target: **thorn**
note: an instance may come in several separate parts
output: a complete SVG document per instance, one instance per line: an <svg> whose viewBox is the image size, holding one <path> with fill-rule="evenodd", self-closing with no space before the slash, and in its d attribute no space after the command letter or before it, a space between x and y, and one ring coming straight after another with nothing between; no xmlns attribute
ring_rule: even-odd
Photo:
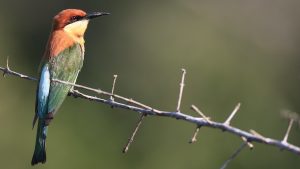
<svg viewBox="0 0 300 169"><path fill-rule="evenodd" d="M110 97L110 101L112 101L113 103L114 99L114 92L116 80L118 75L114 74L116 75L113 75L113 81L111 93ZM112 106L111 104L111 108L114 108L113 104Z"/></svg>
<svg viewBox="0 0 300 169"><path fill-rule="evenodd" d="M9 55L7 58L6 67L9 71L10 70L9 67Z"/></svg>
<svg viewBox="0 0 300 169"><path fill-rule="evenodd" d="M191 105L191 109L199 114L203 119L209 123L210 123L210 119L209 121L210 118L204 115L205 114L201 112L195 105Z"/></svg>
<svg viewBox="0 0 300 169"><path fill-rule="evenodd" d="M176 112L180 112L180 108L182 97L183 92L183 88L185 84L184 85L186 71L183 67L181 70L182 70L182 76L180 86L179 96L176 110L178 111Z"/></svg>
<svg viewBox="0 0 300 169"><path fill-rule="evenodd" d="M237 157L242 150L247 144L246 142L243 142L239 148L230 156L228 160L225 161L223 165L222 165L220 169L225 169L227 166L233 159Z"/></svg>
<svg viewBox="0 0 300 169"><path fill-rule="evenodd" d="M3 77L6 77L6 74L10 72L9 61L9 56L7 56L6 64L6 68L4 72L3 73Z"/></svg>
<svg viewBox="0 0 300 169"><path fill-rule="evenodd" d="M283 140L282 141L283 143L287 143L290 131L292 127L294 120L292 119L290 119L289 125Z"/></svg>
<svg viewBox="0 0 300 169"><path fill-rule="evenodd" d="M241 105L242 104L238 103L230 115L224 123L226 125L230 125L230 123L232 119L239 109Z"/></svg>
<svg viewBox="0 0 300 169"><path fill-rule="evenodd" d="M130 146L133 141L136 134L143 120L146 115L147 114L141 114L138 122L136 125L136 126L130 138L129 138L127 143L123 149L122 153L123 151L123 153L127 153L127 150L128 152Z"/></svg>
<svg viewBox="0 0 300 169"><path fill-rule="evenodd" d="M248 147L252 150L254 147L255 146L246 139L248 138L246 138L242 136L243 137L241 137L244 142L247 143Z"/></svg>
<svg viewBox="0 0 300 169"><path fill-rule="evenodd" d="M113 101L114 99L113 94L114 96L114 92L116 80L118 75L113 75L113 79L114 77L113 81L111 93L110 100Z"/></svg>
<svg viewBox="0 0 300 169"><path fill-rule="evenodd" d="M195 105L191 105L191 109L199 114L204 120L210 124L211 124L209 117L206 117ZM193 136L190 140L189 143L193 143L197 141L197 138L196 138L201 127L202 126L197 126L196 130L194 132Z"/></svg>
<svg viewBox="0 0 300 169"><path fill-rule="evenodd" d="M250 133L256 136L262 138L260 139L265 139L265 137L260 134L256 131L252 129L248 130L250 131Z"/></svg>
<svg viewBox="0 0 300 169"><path fill-rule="evenodd" d="M197 126L197 127L194 132L193 136L190 140L189 143L191 144L197 141L197 138L196 138L201 127L202 126Z"/></svg>

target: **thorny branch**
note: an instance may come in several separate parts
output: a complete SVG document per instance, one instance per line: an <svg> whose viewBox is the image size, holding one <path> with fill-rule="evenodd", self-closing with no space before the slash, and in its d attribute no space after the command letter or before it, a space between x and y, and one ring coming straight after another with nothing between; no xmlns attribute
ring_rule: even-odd
<svg viewBox="0 0 300 169"><path fill-rule="evenodd" d="M114 93L115 83L117 75L115 75L113 84L112 93L93 88L81 85L75 84L57 79L52 79L53 82L74 86L78 88L93 92L99 95L109 96L110 97L106 99L95 96L88 95L76 90L69 91L69 95L78 98L86 99L92 101L96 102L100 102L116 108L127 109L139 113L141 116L136 128L133 133L129 140L128 147L126 145L127 150L134 137L141 122L146 115L161 116L173 118L195 124L197 128L196 129L193 137L190 142L195 142L197 134L201 126L202 127L207 127L219 129L230 133L238 136L242 138L244 142L240 148L225 162L226 165L247 145L251 148L253 148L252 142L262 143L267 145L271 145L280 149L289 151L298 155L300 155L300 147L296 146L292 144L288 143L288 138L291 128L293 121L296 121L300 123L299 116L293 115L295 114L290 115L286 113L282 115L290 119L290 123L287 130L283 140L278 140L266 137L251 129L250 128L250 132L245 131L238 128L230 125L230 122L239 109L240 103L238 104L225 122L219 122L213 121L208 117L205 116L196 106L192 105L192 109L198 113L202 117L196 117L180 112L180 106L183 92L184 82L186 72L185 69L182 69L182 77L180 85L180 89L176 112L158 110L139 102L132 99L121 96ZM6 67L0 67L0 69L3 73L3 76L7 75L11 75L19 77L25 79L33 81L37 81L37 79L17 72L10 69L8 63L8 58L7 61Z"/></svg>

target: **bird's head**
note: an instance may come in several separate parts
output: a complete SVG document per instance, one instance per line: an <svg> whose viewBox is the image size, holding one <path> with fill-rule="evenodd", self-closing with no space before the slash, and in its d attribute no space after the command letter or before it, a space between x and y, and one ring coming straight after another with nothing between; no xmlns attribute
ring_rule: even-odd
<svg viewBox="0 0 300 169"><path fill-rule="evenodd" d="M89 20L100 16L107 15L110 13L102 12L95 12L88 14L85 12L81 10L77 9L65 9L67 10L63 10L57 14L54 18L53 25L53 30L63 30L69 34L69 35L80 38L83 36L88 24Z"/></svg>

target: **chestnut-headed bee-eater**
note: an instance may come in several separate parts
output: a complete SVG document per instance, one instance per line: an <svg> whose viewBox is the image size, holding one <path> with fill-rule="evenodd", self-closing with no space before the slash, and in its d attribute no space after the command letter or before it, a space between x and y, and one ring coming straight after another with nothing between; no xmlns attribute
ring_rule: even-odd
<svg viewBox="0 0 300 169"><path fill-rule="evenodd" d="M87 28L89 21L90 20L97 17L110 14L103 12L96 12L88 14L82 10L76 9L67 9L58 13L54 18L51 33L39 69L39 80L37 88L35 110L35 114L33 122L33 128L37 120L38 120L35 148L31 163L33 165L46 162L46 155L45 144L48 126L51 121L68 94L69 90L73 89L72 86L56 82L51 79L56 79L72 83L75 83L78 75L83 65L85 47L84 49L84 34Z"/></svg>

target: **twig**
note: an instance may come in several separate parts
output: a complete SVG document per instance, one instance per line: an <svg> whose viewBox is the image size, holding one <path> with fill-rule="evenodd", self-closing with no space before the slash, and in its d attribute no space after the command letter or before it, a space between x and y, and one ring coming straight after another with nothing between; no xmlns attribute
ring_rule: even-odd
<svg viewBox="0 0 300 169"><path fill-rule="evenodd" d="M230 123L232 119L239 109L241 104L239 103L238 103L230 115L224 123L226 125L230 125Z"/></svg>
<svg viewBox="0 0 300 169"><path fill-rule="evenodd" d="M127 150L128 152L130 146L133 141L136 134L143 120L146 115L145 114L141 114L139 119L138 123L137 123L135 128L131 135L131 137L129 138L127 143L123 149L123 153L127 153Z"/></svg>
<svg viewBox="0 0 300 169"><path fill-rule="evenodd" d="M177 112L180 112L180 107L182 98L183 90L185 83L184 85L186 70L185 69L181 69L182 71L182 77L180 85L179 98L178 96L177 110L176 108Z"/></svg>
<svg viewBox="0 0 300 169"><path fill-rule="evenodd" d="M283 143L287 143L287 142L291 128L293 124L294 120L292 119L290 119L289 125L283 140L282 141Z"/></svg>
<svg viewBox="0 0 300 169"><path fill-rule="evenodd" d="M142 113L146 115L151 115L168 117L181 120L201 126L219 129L235 135L241 137L245 137L248 142L253 142L262 143L267 145L271 145L275 147L289 151L298 155L300 155L300 148L292 144L288 143L282 143L281 141L265 137L252 130L251 134L248 132L235 127L230 126L223 123L216 122L211 120L208 123L206 119L195 117L179 112L175 112L163 111L151 108L151 107L135 101L130 102L135 104L131 105L117 101L112 102L108 99L103 99L95 96L91 96L80 92L75 90L69 92L72 97L86 99L91 101L104 103L105 104L119 108L126 109L139 113ZM37 81L37 79L2 67L0 67L1 71L9 75L13 75L28 80ZM91 89L97 91L97 89L90 88L85 86L73 84L69 84L68 82L61 82L59 83L68 84L83 89L87 89L87 90ZM129 101L130 99L114 94L113 96L123 101ZM106 92L110 96L112 93Z"/></svg>
<svg viewBox="0 0 300 169"><path fill-rule="evenodd" d="M225 162L221 167L220 169L225 169L230 162L235 158L237 157L237 156L247 144L248 143L243 142L239 148L231 155L229 159L225 161Z"/></svg>

